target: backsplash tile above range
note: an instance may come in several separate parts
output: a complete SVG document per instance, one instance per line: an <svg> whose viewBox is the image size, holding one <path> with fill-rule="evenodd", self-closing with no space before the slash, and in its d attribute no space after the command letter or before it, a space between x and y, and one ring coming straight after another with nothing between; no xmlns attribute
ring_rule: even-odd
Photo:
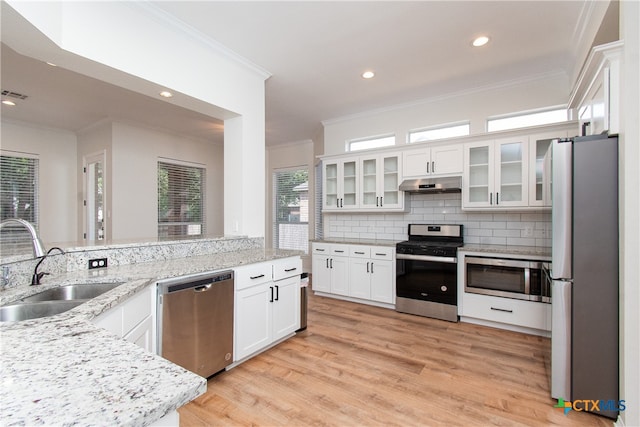
<svg viewBox="0 0 640 427"><path fill-rule="evenodd" d="M423 223L462 224L464 228L464 243L469 244L481 244L540 247L551 247L551 213L547 211L519 213L515 212L471 212L461 211L461 193L449 193L447 194L411 194L410 203L410 211L405 213L363 213L345 214L339 213L323 214L324 222L324 238L344 238L406 240L408 231L408 223Z"/></svg>

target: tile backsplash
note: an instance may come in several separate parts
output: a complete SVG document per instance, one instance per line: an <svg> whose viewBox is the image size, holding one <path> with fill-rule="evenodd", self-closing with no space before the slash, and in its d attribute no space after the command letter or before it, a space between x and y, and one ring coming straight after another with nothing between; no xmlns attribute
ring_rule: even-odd
<svg viewBox="0 0 640 427"><path fill-rule="evenodd" d="M401 241L407 239L407 225L411 223L423 223L462 224L464 228L464 241L468 244L492 244L514 246L551 247L551 213L547 211L517 212L473 212L461 211L461 193L448 193L446 194L411 194L409 212L395 213L338 213L324 214L324 238L335 238L385 239Z"/></svg>

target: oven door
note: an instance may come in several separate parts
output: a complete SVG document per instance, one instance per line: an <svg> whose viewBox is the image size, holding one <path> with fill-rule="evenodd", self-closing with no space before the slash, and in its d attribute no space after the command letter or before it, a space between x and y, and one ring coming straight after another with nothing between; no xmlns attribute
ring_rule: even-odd
<svg viewBox="0 0 640 427"><path fill-rule="evenodd" d="M457 258L422 256L397 254L397 263L396 292L398 297L442 303L452 305L457 305Z"/></svg>

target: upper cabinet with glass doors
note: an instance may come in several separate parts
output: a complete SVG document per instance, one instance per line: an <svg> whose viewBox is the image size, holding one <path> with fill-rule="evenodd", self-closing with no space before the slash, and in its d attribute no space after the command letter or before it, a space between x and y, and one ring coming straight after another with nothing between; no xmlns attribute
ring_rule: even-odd
<svg viewBox="0 0 640 427"><path fill-rule="evenodd" d="M401 157L397 154L388 154L365 156L360 158L361 172L361 183L360 208L367 210L395 210L404 208L404 192L399 191L399 187L401 178Z"/></svg>
<svg viewBox="0 0 640 427"><path fill-rule="evenodd" d="M528 207L529 190L528 185L528 137L466 144L464 160L463 199L463 209L486 208L517 208Z"/></svg>
<svg viewBox="0 0 640 427"><path fill-rule="evenodd" d="M408 206L405 202L408 195L398 190L402 175L401 162L401 155L397 153L389 153L385 154L373 154L368 156L354 157L339 159L324 159L323 164L323 211L346 212L369 212L396 211L403 210Z"/></svg>
<svg viewBox="0 0 640 427"><path fill-rule="evenodd" d="M339 211L347 209L356 209L359 205L359 191L358 187L359 179L359 166L358 157L327 161L323 163L324 172L323 179L323 210L328 211Z"/></svg>
<svg viewBox="0 0 640 427"><path fill-rule="evenodd" d="M546 208L551 208L550 197L545 197L546 190L544 188L545 183L545 157L550 149L552 140L560 138L565 138L569 135L565 129L560 131L537 134L529 136L529 166L529 206L534 206ZM547 161L551 160L547 157ZM550 164L546 166L549 168Z"/></svg>

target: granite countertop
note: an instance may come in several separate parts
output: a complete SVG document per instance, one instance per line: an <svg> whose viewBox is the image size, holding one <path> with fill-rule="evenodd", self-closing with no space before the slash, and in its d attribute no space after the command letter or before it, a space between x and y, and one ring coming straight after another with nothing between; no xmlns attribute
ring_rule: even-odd
<svg viewBox="0 0 640 427"><path fill-rule="evenodd" d="M70 424L99 425L148 425L189 402L206 391L205 379L135 345L117 337L93 324L92 319L160 279L230 268L242 265L300 255L299 251L255 249L172 260L135 264L95 270L70 272L53 277L47 276L40 287L25 286L0 292L0 306L49 288L76 283L126 282L116 288L62 314L44 318L15 322L1 322L0 386L0 422L4 425Z"/></svg>
<svg viewBox="0 0 640 427"><path fill-rule="evenodd" d="M395 247L400 241L395 240L377 239L371 239L349 238L330 237L330 238L311 240L311 242L320 243L327 243L350 244L355 244L375 246L384 246Z"/></svg>
<svg viewBox="0 0 640 427"><path fill-rule="evenodd" d="M459 248L459 252L469 252L490 254L494 254L504 256L526 256L540 258L550 261L551 259L551 248L545 247L513 246L480 244L465 244L463 247Z"/></svg>

